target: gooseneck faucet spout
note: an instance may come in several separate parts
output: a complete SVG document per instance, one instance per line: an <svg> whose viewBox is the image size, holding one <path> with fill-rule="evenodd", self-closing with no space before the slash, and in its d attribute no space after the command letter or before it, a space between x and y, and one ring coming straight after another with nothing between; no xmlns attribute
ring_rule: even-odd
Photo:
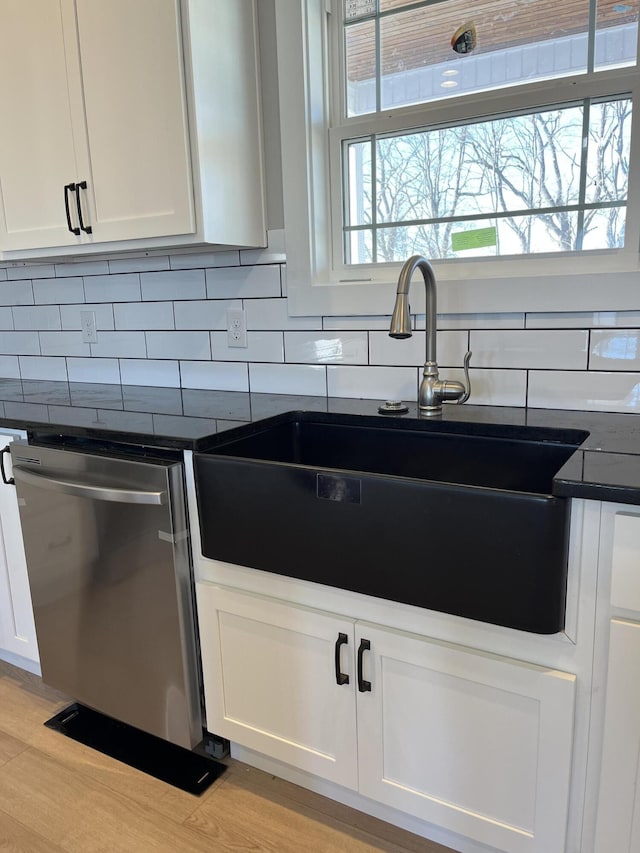
<svg viewBox="0 0 640 853"><path fill-rule="evenodd" d="M434 271L429 261L421 255L414 255L405 262L401 270L398 281L396 299L389 332L390 337L401 339L411 337L412 331L408 295L412 276L418 268L421 272L424 280L426 297L426 351L424 369L418 397L419 413L427 416L441 414L443 402L463 403L470 398L471 388L468 368L471 352L467 352L464 359L466 386L459 382L439 379L436 352L437 291Z"/></svg>

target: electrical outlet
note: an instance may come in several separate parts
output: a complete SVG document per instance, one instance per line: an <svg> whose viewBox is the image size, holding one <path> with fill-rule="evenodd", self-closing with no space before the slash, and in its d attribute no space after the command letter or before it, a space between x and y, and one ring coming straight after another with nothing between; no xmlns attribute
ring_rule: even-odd
<svg viewBox="0 0 640 853"><path fill-rule="evenodd" d="M248 346L247 337L246 314L245 310L241 308L227 308L227 339L229 347L242 347L246 348Z"/></svg>
<svg viewBox="0 0 640 853"><path fill-rule="evenodd" d="M80 312L82 335L83 342L88 343L97 343L97 336L95 316L95 312L90 310Z"/></svg>

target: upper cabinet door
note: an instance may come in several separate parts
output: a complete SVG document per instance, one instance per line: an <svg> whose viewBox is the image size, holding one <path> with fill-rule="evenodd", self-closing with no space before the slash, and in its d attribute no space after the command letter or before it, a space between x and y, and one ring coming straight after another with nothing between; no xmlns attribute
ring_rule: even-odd
<svg viewBox="0 0 640 853"><path fill-rule="evenodd" d="M78 156L78 181L87 181L86 201L88 209L85 215L93 229L87 240L100 242L192 233L195 228L179 0L75 0L65 0L65 23L68 31L77 26L77 41L74 45L78 58L69 69L69 89L74 117L74 131Z"/></svg>
<svg viewBox="0 0 640 853"><path fill-rule="evenodd" d="M71 120L62 9L56 0L0 0L0 102L3 118L0 134L0 231L3 247L9 249L58 245L74 245L78 239L67 227L64 202L64 186L75 181L77 173Z"/></svg>
<svg viewBox="0 0 640 853"><path fill-rule="evenodd" d="M194 233L195 223L179 1L175 0L76 0L0 0L0 100L5 118L0 135L0 188L2 196L2 248L9 250L66 246Z"/></svg>
<svg viewBox="0 0 640 853"><path fill-rule="evenodd" d="M265 245L265 209L258 65L256 0L8 0L0 0L0 106L4 112L0 133L0 249L5 259L40 258L74 254L210 244L237 248Z"/></svg>

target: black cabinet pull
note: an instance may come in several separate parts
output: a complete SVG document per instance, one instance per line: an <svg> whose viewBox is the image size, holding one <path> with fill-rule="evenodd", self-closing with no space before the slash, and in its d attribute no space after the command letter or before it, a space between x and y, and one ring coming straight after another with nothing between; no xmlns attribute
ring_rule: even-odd
<svg viewBox="0 0 640 853"><path fill-rule="evenodd" d="M4 465L4 453L10 453L10 445L6 445L0 452L0 472L2 479L3 483L7 485L15 485L15 481L13 477L7 478Z"/></svg>
<svg viewBox="0 0 640 853"><path fill-rule="evenodd" d="M77 193L76 187L76 183L71 183L64 186L64 196L65 210L68 228L70 232L77 236L79 236L81 232L79 228L72 225L69 203L69 192Z"/></svg>
<svg viewBox="0 0 640 853"><path fill-rule="evenodd" d="M76 202L78 218L81 230L88 234L92 234L92 225L85 226L83 219L82 212L81 203L80 190L87 190L87 181L81 181L76 186Z"/></svg>
<svg viewBox="0 0 640 853"><path fill-rule="evenodd" d="M358 688L359 692L371 692L371 682L364 679L363 676L363 658L364 652L370 650L371 646L370 641L363 638L360 643L357 655L357 672Z"/></svg>
<svg viewBox="0 0 640 853"><path fill-rule="evenodd" d="M341 672L340 657L340 651L342 646L348 644L348 638L347 634L340 632L337 640L335 644L335 665L336 683L340 686L347 684L349 684L349 678L348 674Z"/></svg>

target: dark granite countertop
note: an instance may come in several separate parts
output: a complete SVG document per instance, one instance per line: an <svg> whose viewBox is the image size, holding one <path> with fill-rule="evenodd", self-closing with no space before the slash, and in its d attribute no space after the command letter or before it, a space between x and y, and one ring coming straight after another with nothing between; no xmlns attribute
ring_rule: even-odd
<svg viewBox="0 0 640 853"><path fill-rule="evenodd" d="M40 380L0 379L0 428L25 430L34 437L42 434L91 438L138 446L180 449L205 450L218 432L293 410L381 416L377 411L380 401L271 394L61 382ZM473 424L529 426L585 430L590 434L555 477L553 494L640 505L640 415L631 414L466 405L445 405L441 420L467 424L473 432ZM409 412L403 419L417 418L416 405L410 403Z"/></svg>

